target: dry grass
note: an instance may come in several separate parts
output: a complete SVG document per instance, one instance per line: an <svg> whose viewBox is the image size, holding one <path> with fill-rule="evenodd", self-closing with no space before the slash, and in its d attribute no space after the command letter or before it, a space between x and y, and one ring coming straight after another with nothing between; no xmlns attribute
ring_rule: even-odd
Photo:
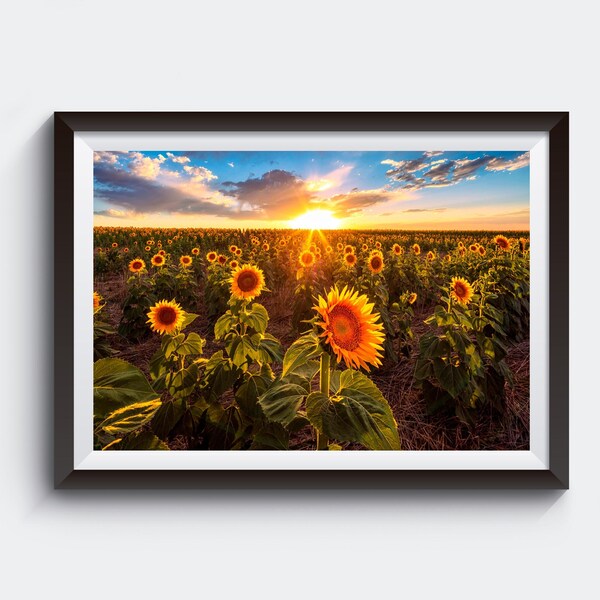
<svg viewBox="0 0 600 600"><path fill-rule="evenodd" d="M427 327L422 322L429 314L426 309L416 312L413 328L415 335L411 356L396 363L388 361L372 377L389 403L397 421L403 450L529 450L529 342L525 341L511 348L506 362L514 374L514 387L506 387L506 407L502 416L489 408L482 412L475 426L470 428L455 417L446 415L428 415L424 401L412 384L418 340ZM293 289L281 288L260 298L270 315L269 330L287 348L297 337L291 326L291 308L293 304ZM118 357L133 363L147 374L149 360L161 343L158 336L151 336L140 343L133 345L119 336L112 336L111 345L118 353ZM121 304L125 296L125 279L121 276L114 276L96 281L96 288L107 302L102 318L116 328L121 315ZM204 353L208 356L221 347L214 340L210 323L201 301L195 311L201 316L189 327L208 340ZM293 436L290 449L314 449L313 434L307 429ZM343 444L346 449L360 449L354 444ZM180 440L172 449L182 447Z"/></svg>

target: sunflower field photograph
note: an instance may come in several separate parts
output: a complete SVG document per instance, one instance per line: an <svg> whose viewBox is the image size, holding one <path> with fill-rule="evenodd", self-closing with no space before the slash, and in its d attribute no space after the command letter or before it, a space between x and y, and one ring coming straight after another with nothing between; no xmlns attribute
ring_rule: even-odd
<svg viewBox="0 0 600 600"><path fill-rule="evenodd" d="M529 315L530 245L529 152L524 150L314 151L135 151L94 151L93 296L94 366L93 448L102 451L139 450L439 451L468 450L530 450L530 382Z"/></svg>

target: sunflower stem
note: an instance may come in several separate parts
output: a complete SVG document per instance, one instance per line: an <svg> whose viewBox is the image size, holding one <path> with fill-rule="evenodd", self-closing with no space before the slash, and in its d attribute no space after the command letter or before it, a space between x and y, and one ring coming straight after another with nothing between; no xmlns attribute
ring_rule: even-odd
<svg viewBox="0 0 600 600"><path fill-rule="evenodd" d="M330 355L326 352L322 352L320 360L320 390L327 398L329 397L330 375ZM329 441L328 438L317 430L316 433L317 450L328 450Z"/></svg>

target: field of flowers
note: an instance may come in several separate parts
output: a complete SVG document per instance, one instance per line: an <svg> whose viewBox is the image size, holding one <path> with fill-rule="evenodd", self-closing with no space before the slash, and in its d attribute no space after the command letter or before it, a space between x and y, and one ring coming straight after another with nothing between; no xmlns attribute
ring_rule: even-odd
<svg viewBox="0 0 600 600"><path fill-rule="evenodd" d="M341 230L324 231L286 230L107 228L94 229L94 445L103 450L274 449L319 450L528 449L529 439L529 238L521 232L429 232Z"/></svg>

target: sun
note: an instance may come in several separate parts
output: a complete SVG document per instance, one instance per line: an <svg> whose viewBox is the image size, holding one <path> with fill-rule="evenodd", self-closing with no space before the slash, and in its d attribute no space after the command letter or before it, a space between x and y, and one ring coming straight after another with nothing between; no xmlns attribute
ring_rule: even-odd
<svg viewBox="0 0 600 600"><path fill-rule="evenodd" d="M338 229L340 225L339 219L335 218L330 211L321 209L315 209L307 212L289 222L289 226L294 229L327 230Z"/></svg>

